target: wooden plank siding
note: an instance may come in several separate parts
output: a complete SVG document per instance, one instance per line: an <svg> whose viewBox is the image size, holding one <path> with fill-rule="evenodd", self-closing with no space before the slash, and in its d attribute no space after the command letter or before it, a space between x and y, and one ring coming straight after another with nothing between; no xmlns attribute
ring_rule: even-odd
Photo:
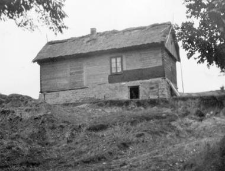
<svg viewBox="0 0 225 171"><path fill-rule="evenodd" d="M176 64L176 60L172 56L166 49L162 49L163 57L164 66L165 72L165 77L169 79L174 85L177 89L177 77Z"/></svg>
<svg viewBox="0 0 225 171"><path fill-rule="evenodd" d="M141 80L146 80L154 78L165 77L164 70L162 62L162 58L161 47L154 47L146 50L136 51L134 51L123 54L123 65L124 71L120 74L115 74L109 75L109 83L116 83L132 81Z"/></svg>
<svg viewBox="0 0 225 171"><path fill-rule="evenodd" d="M89 86L93 85L100 84L108 83L108 76L110 73L110 66L109 55L105 54L106 55L97 55L84 58L83 58L85 69L85 86Z"/></svg>
<svg viewBox="0 0 225 171"><path fill-rule="evenodd" d="M165 46L169 52L173 55L176 60L179 61L179 55L175 47L175 42L173 41L175 41L172 36L172 34L169 34L168 37L167 42L166 40Z"/></svg>
<svg viewBox="0 0 225 171"><path fill-rule="evenodd" d="M126 70L122 72L124 73L120 74L109 75L109 83L118 83L132 81L143 80L147 80L155 78L165 77L165 74L163 66L155 66L157 67L144 68L142 69Z"/></svg>
<svg viewBox="0 0 225 171"><path fill-rule="evenodd" d="M129 70L145 68L149 68L159 66L163 65L162 64L162 60L161 47L155 47L147 50L137 51L131 52L124 54L124 60L125 58L124 66L125 64L124 68L125 70Z"/></svg>
<svg viewBox="0 0 225 171"><path fill-rule="evenodd" d="M69 87L70 89L82 87L84 86L84 71L83 62L79 61L75 62L76 61L71 61L69 64L70 73L69 78Z"/></svg>
<svg viewBox="0 0 225 171"><path fill-rule="evenodd" d="M123 61L123 68L124 72L131 71L126 73L132 73L132 69L133 70L147 69L148 72L153 72L152 68L156 67L159 75L150 73L144 73L145 79L149 79L164 76L160 73L164 73L164 70L162 62L161 46L145 49L141 49L117 53L110 53L106 54L80 57L78 58L76 57L68 59L63 59L56 61L49 62L40 64L41 68L41 92L47 92L65 90L74 89L92 86L92 85L105 84L109 83L110 71L110 57L121 56ZM139 80L142 78L141 76L134 79L131 77L125 80L121 80L121 82L128 81L132 81ZM150 76L153 75L154 77Z"/></svg>
<svg viewBox="0 0 225 171"><path fill-rule="evenodd" d="M41 92L52 91L64 90L69 89L69 79L68 74L69 76L69 71L67 66L67 62L66 61L62 61L58 62L54 61L54 62L43 63L40 65L41 73L40 77L41 87Z"/></svg>

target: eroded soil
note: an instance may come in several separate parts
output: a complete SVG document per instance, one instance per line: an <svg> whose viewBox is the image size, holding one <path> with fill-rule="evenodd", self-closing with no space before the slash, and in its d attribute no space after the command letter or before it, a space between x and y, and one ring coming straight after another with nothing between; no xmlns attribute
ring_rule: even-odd
<svg viewBox="0 0 225 171"><path fill-rule="evenodd" d="M225 148L221 140L225 133L225 111L223 107L215 107L196 109L191 109L186 106L181 106L175 107L164 103L154 104L138 104L137 102L123 103L112 103L100 102L86 104L50 105L43 103L26 96L16 95L5 96L1 95L0 98L0 170L35 170L52 170L56 171L81 170L121 170L164 171L197 170L199 169L217 171L222 168L225 154Z"/></svg>

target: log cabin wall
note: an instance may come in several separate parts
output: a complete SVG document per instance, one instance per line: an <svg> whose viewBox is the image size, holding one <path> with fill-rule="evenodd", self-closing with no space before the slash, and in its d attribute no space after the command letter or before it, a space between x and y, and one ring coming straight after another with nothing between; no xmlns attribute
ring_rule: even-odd
<svg viewBox="0 0 225 171"><path fill-rule="evenodd" d="M70 90L88 87L90 86L111 83L115 83L131 81L142 80L147 80L153 78L165 77L165 73L162 60L161 46L145 49L141 49L129 51L118 53L113 53L98 55L75 58L57 60L53 60L48 62L44 62L40 63L40 68L41 92L49 92L66 90ZM123 61L123 70L122 74L111 74L110 69L110 58L116 56L121 56Z"/></svg>

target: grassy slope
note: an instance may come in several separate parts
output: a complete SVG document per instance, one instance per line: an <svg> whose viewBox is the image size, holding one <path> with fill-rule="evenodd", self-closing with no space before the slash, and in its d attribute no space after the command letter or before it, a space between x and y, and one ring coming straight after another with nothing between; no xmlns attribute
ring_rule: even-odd
<svg viewBox="0 0 225 171"><path fill-rule="evenodd" d="M163 170L203 170L217 170L222 168L221 157L223 154L219 143L225 132L225 118L217 114L208 115L203 120L193 114L193 109L189 109L182 106L175 108L167 104L155 105L139 105L132 103L128 105L120 105L116 104L110 105L100 103L96 104L84 104L79 106L71 105L60 105L50 106L50 105L27 101L20 97L19 102L12 98L8 103L1 106L0 111L0 170L72 170L144 170L160 171ZM21 98L23 101L26 105L21 105ZM211 107L210 110L219 110Z"/></svg>

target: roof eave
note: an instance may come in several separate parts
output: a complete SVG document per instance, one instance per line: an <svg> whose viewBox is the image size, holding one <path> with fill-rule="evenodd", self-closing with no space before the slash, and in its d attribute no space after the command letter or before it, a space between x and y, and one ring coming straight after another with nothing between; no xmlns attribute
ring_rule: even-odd
<svg viewBox="0 0 225 171"><path fill-rule="evenodd" d="M164 41L160 41L162 42L156 42L145 44L133 46L120 48L109 49L97 51L93 51L85 53L74 54L62 56L49 57L40 59L38 59L38 54L32 61L33 63L37 62L38 64L42 62L51 60L56 59L68 58L72 57L85 56L90 56L96 54L102 54L116 52L124 51L129 50L141 48L147 48L157 46L162 46L164 45Z"/></svg>

